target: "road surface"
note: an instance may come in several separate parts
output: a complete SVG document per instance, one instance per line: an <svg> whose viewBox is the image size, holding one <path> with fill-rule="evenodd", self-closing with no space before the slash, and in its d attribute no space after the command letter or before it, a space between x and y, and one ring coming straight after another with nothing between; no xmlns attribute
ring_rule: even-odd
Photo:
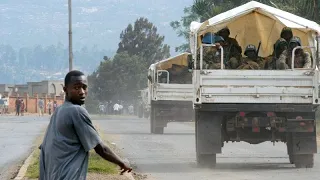
<svg viewBox="0 0 320 180"><path fill-rule="evenodd" d="M137 169L137 171L147 175L150 180L210 180L214 179L221 180L291 180L320 179L320 161L319 154L315 155L315 167L312 169L296 169L289 162L286 152L286 145L283 143L277 143L274 147L272 143L265 143L258 145L252 145L245 143L226 143L223 149L223 154L218 155L216 169L205 169L196 167L195 150L194 126L187 123L169 123L163 135L151 135L149 132L149 123L147 119L127 118L117 119L113 117L112 119L100 119L95 121L103 131L106 136L121 149L123 154Z"/></svg>
<svg viewBox="0 0 320 180"><path fill-rule="evenodd" d="M11 179L13 172L17 170L17 166L21 164L31 152L32 146L33 148L33 143L36 139L47 126L48 122L48 117L26 116L21 117L11 116L0 116L0 179L2 180Z"/></svg>

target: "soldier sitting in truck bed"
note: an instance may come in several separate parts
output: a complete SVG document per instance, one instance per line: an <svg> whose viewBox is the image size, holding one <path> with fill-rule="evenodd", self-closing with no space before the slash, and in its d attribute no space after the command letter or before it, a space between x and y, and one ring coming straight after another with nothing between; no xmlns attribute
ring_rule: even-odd
<svg viewBox="0 0 320 180"><path fill-rule="evenodd" d="M214 44L217 46L207 46L203 47L203 68L206 69L220 69L221 67L221 57L220 53L221 51L219 47L220 47L220 45L224 43L224 39L220 36L217 36L210 33L206 33L204 37L202 39L202 43L205 44ZM200 48L198 51L198 58L196 59L200 60Z"/></svg>
<svg viewBox="0 0 320 180"><path fill-rule="evenodd" d="M300 38L295 36L290 40L288 49L282 52L276 64L278 70L279 69L287 69L291 68L292 62L291 60L292 56L292 52L295 47L300 46L301 46L301 42ZM311 58L309 53L304 51L303 49L296 49L294 57L294 68L311 68L312 64Z"/></svg>
<svg viewBox="0 0 320 180"><path fill-rule="evenodd" d="M255 46L251 44L247 46L245 50L244 55L247 56L242 59L242 63L241 64L238 68L239 69L249 69L254 70L263 69L264 67L264 60L260 57L257 56L257 51Z"/></svg>
<svg viewBox="0 0 320 180"><path fill-rule="evenodd" d="M279 38L281 39L278 39L274 46L274 51L272 55L266 58L267 60L265 67L265 69L271 70L275 70L276 68L276 63L280 56L283 52L283 51L287 50L288 46L288 42L283 38Z"/></svg>
<svg viewBox="0 0 320 180"><path fill-rule="evenodd" d="M225 61L226 69L237 69L240 64L240 61L242 57L241 52L242 54L242 49L235 38L228 37L230 36L230 31L228 27L226 27L215 33L220 36L224 39L224 41L221 45L223 46L224 50L224 57Z"/></svg>

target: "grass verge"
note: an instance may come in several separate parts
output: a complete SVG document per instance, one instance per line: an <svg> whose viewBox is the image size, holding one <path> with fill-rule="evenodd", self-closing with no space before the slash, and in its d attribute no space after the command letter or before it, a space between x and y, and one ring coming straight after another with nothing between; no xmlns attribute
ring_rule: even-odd
<svg viewBox="0 0 320 180"><path fill-rule="evenodd" d="M115 165L103 159L92 150L91 149L90 153L88 169L88 172L91 173L114 175L118 173L119 171L118 167ZM36 148L33 154L31 162L27 169L27 171L25 177L31 179L37 179L39 176L39 159L40 151L38 148L41 143L43 139L43 136L36 141ZM108 143L99 129L97 127L97 130L104 141L106 143L111 147L110 143Z"/></svg>

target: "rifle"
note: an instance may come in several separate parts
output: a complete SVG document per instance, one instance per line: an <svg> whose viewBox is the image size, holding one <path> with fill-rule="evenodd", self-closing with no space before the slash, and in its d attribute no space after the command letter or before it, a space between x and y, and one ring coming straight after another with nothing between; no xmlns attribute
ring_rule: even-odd
<svg viewBox="0 0 320 180"><path fill-rule="evenodd" d="M260 40L256 53L256 57L258 58L259 51L261 46L261 42Z"/></svg>

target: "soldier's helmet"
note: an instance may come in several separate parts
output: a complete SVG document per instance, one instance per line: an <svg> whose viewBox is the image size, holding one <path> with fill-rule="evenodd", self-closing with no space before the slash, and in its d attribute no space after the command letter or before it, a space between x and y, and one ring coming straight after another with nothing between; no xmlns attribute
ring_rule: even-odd
<svg viewBox="0 0 320 180"><path fill-rule="evenodd" d="M301 47L301 39L299 37L295 36L290 40L289 44L293 43L297 43L299 47L300 45Z"/></svg>
<svg viewBox="0 0 320 180"><path fill-rule="evenodd" d="M281 32L281 36L280 34L281 38L284 38L284 34L287 33L289 33L292 38L293 34L292 29L288 27L284 27Z"/></svg>
<svg viewBox="0 0 320 180"><path fill-rule="evenodd" d="M277 49L283 46L287 46L288 45L287 41L283 38L281 38L276 41L274 49Z"/></svg>
<svg viewBox="0 0 320 180"><path fill-rule="evenodd" d="M217 34L217 35L222 36L220 35L224 32L227 32L228 36L230 35L230 29L228 27L224 27L224 28L218 31Z"/></svg>
<svg viewBox="0 0 320 180"><path fill-rule="evenodd" d="M213 44L219 42L224 41L224 39L222 37L209 32L210 33L206 33L202 39L202 43L207 44Z"/></svg>
<svg viewBox="0 0 320 180"><path fill-rule="evenodd" d="M247 52L252 51L256 52L256 46L252 44L250 44L245 48L244 55L248 56L247 55Z"/></svg>

